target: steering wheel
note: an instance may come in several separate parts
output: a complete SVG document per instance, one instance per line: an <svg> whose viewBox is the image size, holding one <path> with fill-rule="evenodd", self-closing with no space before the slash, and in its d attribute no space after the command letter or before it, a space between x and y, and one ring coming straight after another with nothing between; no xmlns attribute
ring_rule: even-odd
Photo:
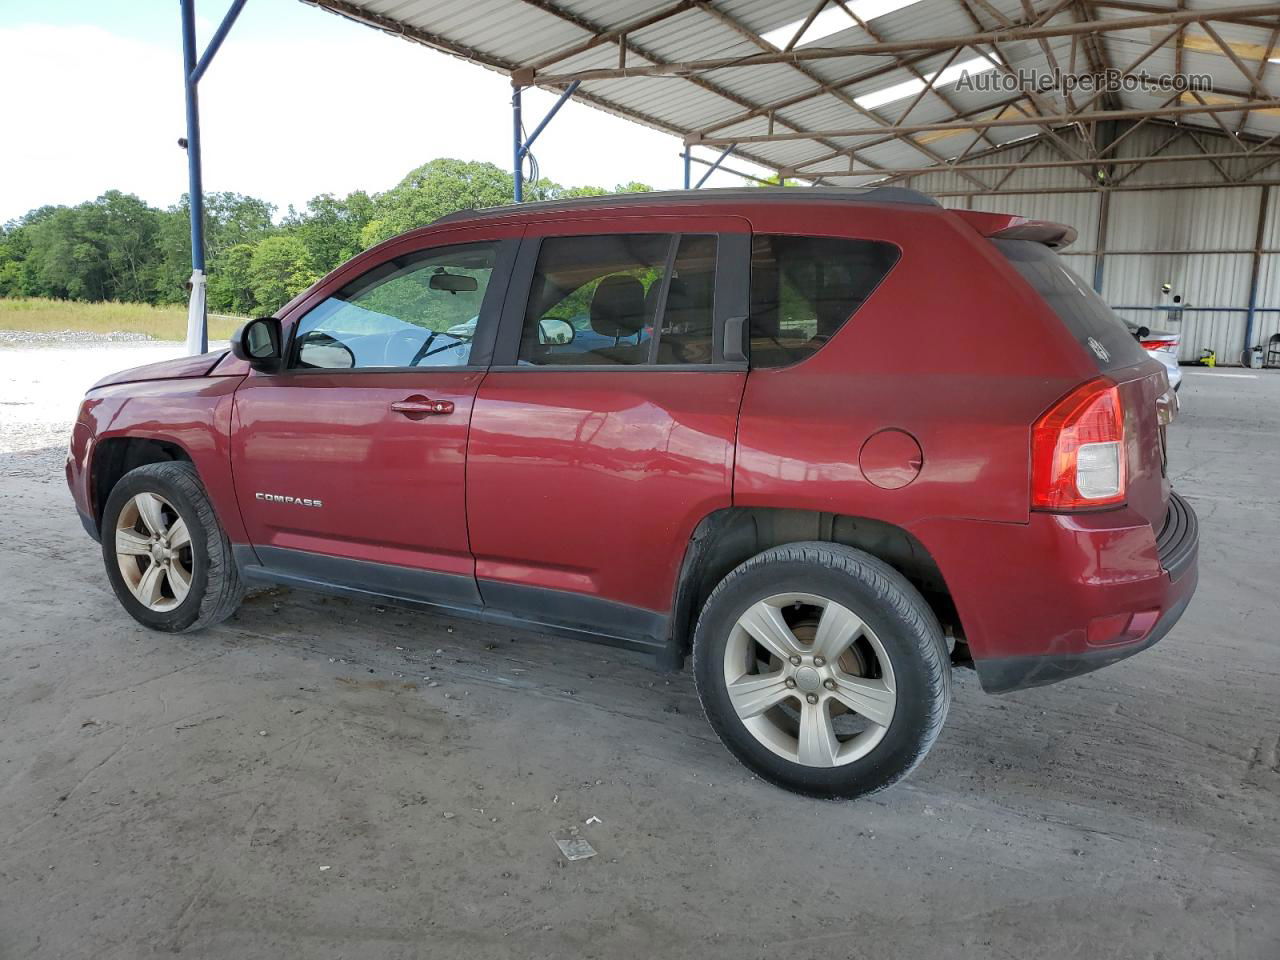
<svg viewBox="0 0 1280 960"><path fill-rule="evenodd" d="M388 335L384 345L383 358L384 365L396 367L415 366L422 355L422 351L419 345L419 338L424 331L406 330L399 330ZM406 364L401 358L411 350L416 351L412 360Z"/></svg>

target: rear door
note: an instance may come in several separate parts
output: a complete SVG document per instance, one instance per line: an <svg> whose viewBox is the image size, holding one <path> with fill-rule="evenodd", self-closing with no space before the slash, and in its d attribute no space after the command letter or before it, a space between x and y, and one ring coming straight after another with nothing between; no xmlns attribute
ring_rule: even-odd
<svg viewBox="0 0 1280 960"><path fill-rule="evenodd" d="M692 529L705 514L730 505L737 415L746 377L745 362L726 359L722 346L725 326L746 314L749 225L739 218L651 217L540 223L528 225L490 369L476 397L468 455L468 521L479 589L487 606L636 641L661 642L677 573Z"/></svg>
<svg viewBox="0 0 1280 960"><path fill-rule="evenodd" d="M340 276L303 303L290 320L284 369L274 374L251 373L236 393L232 459L237 492L250 540L262 564L279 574L340 583L374 592L445 603L478 604L465 512L466 443L475 395L483 377L519 239L490 230L445 231L408 247L396 246L365 264L356 276Z"/></svg>

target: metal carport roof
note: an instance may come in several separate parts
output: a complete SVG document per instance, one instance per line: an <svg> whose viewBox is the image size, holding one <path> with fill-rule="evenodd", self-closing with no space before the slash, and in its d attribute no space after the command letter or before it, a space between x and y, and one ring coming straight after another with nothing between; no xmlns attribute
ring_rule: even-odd
<svg viewBox="0 0 1280 960"><path fill-rule="evenodd" d="M902 178L946 164L984 193L999 180L992 167L964 164L1011 142L1034 139L1052 144L1055 159L1037 161L1078 168L1084 179L1098 178L1116 141L1138 124L1154 123L1226 133L1242 158L1280 159L1270 148L1280 133L1280 4L1241 5L1203 0L1162 4L1104 0L631 0L302 0L319 7L507 74L515 85L573 92L575 98L719 152L731 146L734 154L786 176L827 184L858 185ZM1108 72L1206 76L1212 90L1154 88L1091 92L1032 89L1014 82L1018 77ZM966 64L972 74L1000 80L988 90L966 89L955 77ZM1171 152L1151 162L1172 163L1186 155Z"/></svg>

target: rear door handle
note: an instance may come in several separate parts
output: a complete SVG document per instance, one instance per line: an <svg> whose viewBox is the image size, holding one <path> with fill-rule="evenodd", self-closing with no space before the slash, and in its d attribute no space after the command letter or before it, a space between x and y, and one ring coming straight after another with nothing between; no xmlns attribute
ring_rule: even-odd
<svg viewBox="0 0 1280 960"><path fill-rule="evenodd" d="M454 413L454 402L445 400L435 400L419 395L414 395L400 401L392 402L389 407L393 411L414 419L435 415L446 415Z"/></svg>

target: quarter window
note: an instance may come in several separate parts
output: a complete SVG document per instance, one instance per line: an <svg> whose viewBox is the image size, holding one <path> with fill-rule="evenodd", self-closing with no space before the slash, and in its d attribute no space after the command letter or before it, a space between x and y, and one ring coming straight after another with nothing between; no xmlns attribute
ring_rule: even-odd
<svg viewBox="0 0 1280 960"><path fill-rule="evenodd" d="M496 261L496 244L484 243L441 248L409 254L382 263L312 309L300 320L293 348L293 366L300 368L367 368L452 367L468 365L481 309Z"/></svg>
<svg viewBox="0 0 1280 960"><path fill-rule="evenodd" d="M547 238L541 243L522 334L519 363L537 365L584 365L702 364L711 362L716 252L716 237L699 235L633 234Z"/></svg>
<svg viewBox="0 0 1280 960"><path fill-rule="evenodd" d="M756 234L752 240L751 267L750 362L752 367L783 367L804 359L824 345L864 302L896 262L900 253L894 245L884 242L849 239Z"/></svg>

